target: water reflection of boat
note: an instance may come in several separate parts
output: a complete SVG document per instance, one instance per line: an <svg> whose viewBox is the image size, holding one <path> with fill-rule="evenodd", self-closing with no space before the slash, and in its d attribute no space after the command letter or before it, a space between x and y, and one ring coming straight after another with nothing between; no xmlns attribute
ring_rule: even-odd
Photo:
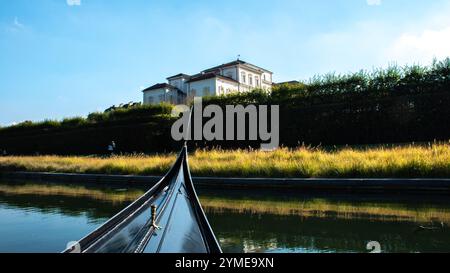
<svg viewBox="0 0 450 273"><path fill-rule="evenodd" d="M90 253L94 252L107 253L220 253L221 249L217 241L200 204L193 185L188 165L186 145L179 155L175 163L165 177L141 197L90 234L85 237L64 252L75 252Z"/></svg>

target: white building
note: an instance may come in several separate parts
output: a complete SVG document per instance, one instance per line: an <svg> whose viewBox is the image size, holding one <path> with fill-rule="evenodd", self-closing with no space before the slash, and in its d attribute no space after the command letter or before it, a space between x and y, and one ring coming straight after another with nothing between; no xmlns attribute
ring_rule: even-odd
<svg viewBox="0 0 450 273"><path fill-rule="evenodd" d="M168 102L174 104L179 104L190 100L194 97L198 97L224 95L234 92L247 92L253 89L260 88L266 90L271 90L272 86L272 72L241 60L238 60L228 63L205 70L198 74L194 75L180 74L167 78L168 83L160 83L143 90L143 100L144 104L154 104L162 102Z"/></svg>

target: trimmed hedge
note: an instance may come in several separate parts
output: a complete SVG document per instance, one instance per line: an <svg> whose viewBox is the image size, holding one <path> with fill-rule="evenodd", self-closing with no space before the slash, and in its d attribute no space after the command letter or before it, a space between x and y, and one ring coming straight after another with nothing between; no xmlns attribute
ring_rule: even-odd
<svg viewBox="0 0 450 273"><path fill-rule="evenodd" d="M0 133L27 132L31 130L37 130L66 129L70 129L92 125L123 120L127 120L146 119L159 116L170 115L172 108L170 104L163 103L158 105L142 105L130 108L121 108L108 112L96 112L89 114L87 118L79 117L66 118L61 121L53 120L47 120L40 122L25 121L13 126L5 127L0 127Z"/></svg>
<svg viewBox="0 0 450 273"><path fill-rule="evenodd" d="M107 146L114 140L117 145L118 151L126 153L141 152L165 152L174 150L174 143L170 141L170 127L174 120L170 115L172 106L165 104L159 105L143 106L127 109L121 109L106 113L94 113L85 118L76 117L59 121L47 121L35 123L26 122L10 127L0 128L0 149L6 149L9 154L60 154L64 155L71 154L103 154L107 152Z"/></svg>

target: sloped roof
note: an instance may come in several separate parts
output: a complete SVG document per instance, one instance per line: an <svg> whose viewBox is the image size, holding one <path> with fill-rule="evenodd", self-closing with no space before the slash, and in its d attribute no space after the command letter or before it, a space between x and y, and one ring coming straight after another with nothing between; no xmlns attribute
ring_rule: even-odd
<svg viewBox="0 0 450 273"><path fill-rule="evenodd" d="M199 74L192 76L190 80L186 82L189 82L187 83L194 82L204 80L212 78L220 78L229 81L233 82L238 83L237 81L231 78L223 76L213 73L203 73Z"/></svg>
<svg viewBox="0 0 450 273"><path fill-rule="evenodd" d="M167 78L165 78L169 80L170 79L180 77L184 77L188 78L192 76L182 73L178 73L180 74L177 74L173 76Z"/></svg>
<svg viewBox="0 0 450 273"><path fill-rule="evenodd" d="M240 64L242 65L246 65L251 66L260 70L266 71L267 72L272 73L272 72L268 70L257 66L250 63L246 62L242 60L237 60L217 66L204 70L204 72L206 72L213 71L218 69L223 68Z"/></svg>
<svg viewBox="0 0 450 273"><path fill-rule="evenodd" d="M185 93L183 91L176 87L166 83L160 83L152 86L143 90L142 92L144 92L154 90L166 88L173 90L176 90L177 92L182 94L185 95Z"/></svg>
<svg viewBox="0 0 450 273"><path fill-rule="evenodd" d="M142 92L153 90L165 88L173 89L177 89L177 88L173 86L166 83L159 83L157 84L156 84L143 90Z"/></svg>

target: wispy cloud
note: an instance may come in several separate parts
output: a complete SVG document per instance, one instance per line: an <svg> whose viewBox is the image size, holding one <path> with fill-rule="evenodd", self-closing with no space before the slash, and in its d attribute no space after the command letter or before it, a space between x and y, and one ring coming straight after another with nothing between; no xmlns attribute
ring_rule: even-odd
<svg viewBox="0 0 450 273"><path fill-rule="evenodd" d="M371 6L378 6L382 4L382 0L366 0L367 4Z"/></svg>
<svg viewBox="0 0 450 273"><path fill-rule="evenodd" d="M67 4L67 5L72 6L80 6L81 4L81 0L66 0Z"/></svg>
<svg viewBox="0 0 450 273"><path fill-rule="evenodd" d="M25 29L25 25L19 21L18 17L14 17L13 21L5 26L5 30L8 32L17 32Z"/></svg>
<svg viewBox="0 0 450 273"><path fill-rule="evenodd" d="M13 26L18 29L24 28L24 25L21 23L19 21L17 17L14 18Z"/></svg>
<svg viewBox="0 0 450 273"><path fill-rule="evenodd" d="M397 38L388 49L386 54L388 58L397 60L401 62L419 62L425 64L434 58L442 59L450 56L450 26L438 29L426 29L417 33L404 33Z"/></svg>
<svg viewBox="0 0 450 273"><path fill-rule="evenodd" d="M391 63L395 63L399 65L418 63L424 65L430 64L435 57L439 60L450 56L450 19L447 15L450 11L450 5L447 6L440 6L427 12L424 16L418 17L412 22L397 22L397 24L383 20L366 20L353 24L349 27L330 32L317 34L311 39L306 41L308 48L309 56L304 57L306 63L314 63L311 69L318 73L327 73L331 68L340 73L357 70L362 68L367 69L374 67L383 67Z"/></svg>

